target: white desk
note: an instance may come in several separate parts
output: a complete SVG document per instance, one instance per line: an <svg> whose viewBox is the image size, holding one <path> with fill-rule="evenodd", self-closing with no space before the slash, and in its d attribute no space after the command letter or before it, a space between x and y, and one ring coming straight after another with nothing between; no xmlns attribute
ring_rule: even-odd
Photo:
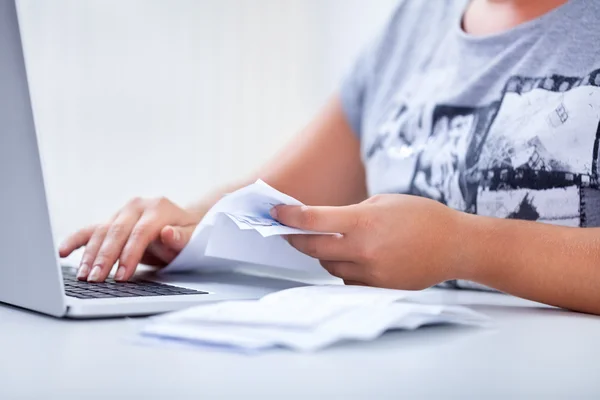
<svg viewBox="0 0 600 400"><path fill-rule="evenodd" d="M472 307L493 317L496 327L488 329L449 327L432 327L413 332L394 332L374 342L343 344L315 354L297 354L282 350L256 356L248 356L214 351L133 345L141 319L90 321L59 320L0 305L0 399L26 398L45 399L119 399L192 398L196 399L225 398L255 399L272 398L341 398L383 399L388 398L451 398L462 399L505 398L600 398L600 318L547 308L499 294L445 291L434 291L423 295L456 304L479 304Z"/></svg>

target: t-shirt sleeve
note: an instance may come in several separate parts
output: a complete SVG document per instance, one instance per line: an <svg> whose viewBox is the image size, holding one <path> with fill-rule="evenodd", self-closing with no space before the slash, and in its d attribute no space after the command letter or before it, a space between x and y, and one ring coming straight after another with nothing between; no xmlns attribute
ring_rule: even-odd
<svg viewBox="0 0 600 400"><path fill-rule="evenodd" d="M339 91L343 110L348 121L352 129L359 139L361 138L363 118L368 101L369 93L373 90L373 86L377 84L377 72L385 61L385 49L393 46L394 36L396 29L397 21L402 11L403 1L396 8L391 17L387 22L379 33L362 51L343 79Z"/></svg>
<svg viewBox="0 0 600 400"><path fill-rule="evenodd" d="M367 89L371 68L369 67L370 61L370 51L363 51L342 81L340 93L342 108L347 120L353 131L360 140L362 127L362 119L364 104L364 100Z"/></svg>

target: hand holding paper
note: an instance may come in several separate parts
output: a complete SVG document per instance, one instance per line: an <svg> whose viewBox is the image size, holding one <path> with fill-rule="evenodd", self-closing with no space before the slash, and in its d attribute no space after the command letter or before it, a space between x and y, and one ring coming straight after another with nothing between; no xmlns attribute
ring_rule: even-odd
<svg viewBox="0 0 600 400"><path fill-rule="evenodd" d="M455 210L437 201L421 197L399 194L381 194L354 205L331 207L313 206L299 207L283 205L276 207L277 220L288 226L322 232L339 232L337 236L317 235L291 235L288 242L301 252L320 260L323 267L331 274L353 284L409 290L421 290L449 280L460 279L471 279L470 275L476 272L475 264L478 253L466 251L465 236L478 232L470 215Z"/></svg>
<svg viewBox="0 0 600 400"><path fill-rule="evenodd" d="M310 235L318 233L290 227L282 224L271 217L270 210L277 205L304 205L297 200L278 191L260 180L255 183L225 196L212 207L195 230L189 243L172 263L165 267L164 271L205 270L222 269L234 262L247 263L307 271L323 271L318 260L301 253L290 246L280 235Z"/></svg>

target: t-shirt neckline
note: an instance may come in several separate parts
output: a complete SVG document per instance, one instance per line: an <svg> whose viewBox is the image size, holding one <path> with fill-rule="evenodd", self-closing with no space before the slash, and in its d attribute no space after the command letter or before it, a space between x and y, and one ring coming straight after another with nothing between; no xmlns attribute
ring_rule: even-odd
<svg viewBox="0 0 600 400"><path fill-rule="evenodd" d="M522 23L512 28L496 33L485 35L475 35L467 33L463 28L463 24L464 16L472 0L467 0L461 10L456 21L454 22L453 27L454 35L464 42L474 44L489 44L508 41L520 36L524 33L538 29L544 25L551 23L564 15L564 13L580 0L569 0L565 3L545 13L534 19Z"/></svg>

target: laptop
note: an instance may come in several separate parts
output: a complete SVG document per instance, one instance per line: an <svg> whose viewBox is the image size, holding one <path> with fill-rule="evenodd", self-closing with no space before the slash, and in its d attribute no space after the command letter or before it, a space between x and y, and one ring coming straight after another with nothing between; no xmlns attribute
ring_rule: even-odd
<svg viewBox="0 0 600 400"><path fill-rule="evenodd" d="M180 275L138 274L130 283L117 283L111 280L98 284L76 281L74 268L61 267L53 237L35 128L16 8L15 0L1 0L0 5L0 302L58 317L83 318L146 315L175 310L201 303L232 299L252 299L261 297L271 292L301 285L291 281L261 277L232 272L225 273Z"/></svg>

